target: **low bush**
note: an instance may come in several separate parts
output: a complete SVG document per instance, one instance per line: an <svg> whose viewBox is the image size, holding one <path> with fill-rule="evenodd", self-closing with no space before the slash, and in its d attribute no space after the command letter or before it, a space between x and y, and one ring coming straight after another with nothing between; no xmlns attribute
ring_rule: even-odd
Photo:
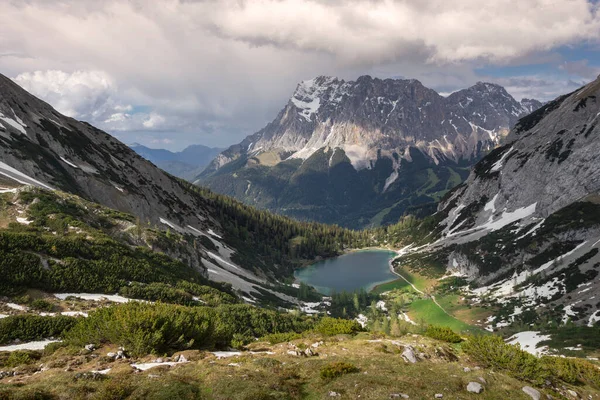
<svg viewBox="0 0 600 400"><path fill-rule="evenodd" d="M148 284L132 283L131 285L122 287L119 290L119 294L125 297L153 301L159 301L169 303L184 305L191 305L195 302L190 294L180 289L174 288L167 284L158 282Z"/></svg>
<svg viewBox="0 0 600 400"><path fill-rule="evenodd" d="M27 341L40 340L52 337L61 337L63 333L73 327L77 321L77 318L65 316L59 316L53 317L49 316L27 315L17 315L0 319L0 344L6 344L18 339L22 341Z"/></svg>
<svg viewBox="0 0 600 400"><path fill-rule="evenodd" d="M471 336L462 346L463 350L476 361L488 367L503 371L516 378L525 380L541 385L546 379L565 382L571 384L587 384L600 389L600 370L593 364L585 360L574 358L551 357L547 356L538 358L520 349L518 345L510 345L505 343L501 337L490 335L485 336Z"/></svg>
<svg viewBox="0 0 600 400"><path fill-rule="evenodd" d="M600 370L594 365L586 360L574 358L551 357L545 356L540 359L543 368L549 371L552 377L552 378L559 379L570 384L587 384L600 389Z"/></svg>
<svg viewBox="0 0 600 400"><path fill-rule="evenodd" d="M467 354L475 361L481 364L485 367L503 371L516 378L529 381L537 384L541 384L550 377L548 370L544 369L537 357L520 349L519 345L514 345L506 344L501 337L493 335L479 335L477 336L471 336L462 345L463 351Z"/></svg>
<svg viewBox="0 0 600 400"><path fill-rule="evenodd" d="M81 346L87 343L111 343L123 346L134 355L143 355L151 353L164 353L170 350L181 350L189 348L195 344L199 346L210 346L213 328L210 313L203 308L193 309L163 304L149 304L133 302L125 304L103 308L91 313L88 318L80 320L68 334L66 338L68 342Z"/></svg>
<svg viewBox="0 0 600 400"><path fill-rule="evenodd" d="M429 325L426 330L424 334L429 337L450 343L459 343L463 341L460 335L456 333L450 328L445 326L441 326Z"/></svg>
<svg viewBox="0 0 600 400"><path fill-rule="evenodd" d="M548 379L573 384L585 384L600 388L600 370L593 364L585 360L574 358L551 357L547 356L538 358L520 349L518 345L505 344L500 336L486 335L488 336L472 336L462 345L463 351L476 361L487 367L503 371L516 378L532 382L540 385Z"/></svg>
<svg viewBox="0 0 600 400"><path fill-rule="evenodd" d="M0 359L0 365L6 368L12 368L33 363L35 361L40 359L41 355L34 351L21 350L23 351L15 351L10 353L6 358Z"/></svg>
<svg viewBox="0 0 600 400"><path fill-rule="evenodd" d="M327 336L332 336L340 334L354 334L362 330L362 328L358 322L354 320L339 319L335 318L328 317L324 317L317 323L314 329L317 332Z"/></svg>
<svg viewBox="0 0 600 400"><path fill-rule="evenodd" d="M336 378L343 375L351 373L356 373L360 369L353 364L345 362L334 362L327 365L321 368L320 373L321 378L328 380Z"/></svg>
<svg viewBox="0 0 600 400"><path fill-rule="evenodd" d="M36 310L41 311L49 312L53 311L54 307L54 305L48 301L43 299L35 299L37 300L33 300L30 304L30 307Z"/></svg>
<svg viewBox="0 0 600 400"><path fill-rule="evenodd" d="M155 304L131 302L100 309L90 313L88 318L80 319L66 337L68 343L80 346L90 343L109 343L121 345L134 355L143 355L151 353L164 353L191 348L209 348L233 346L240 347L257 337L261 337L272 333L289 332L300 332L313 327L310 319L258 308L247 305L230 305L213 308L207 307L189 307L159 303Z"/></svg>

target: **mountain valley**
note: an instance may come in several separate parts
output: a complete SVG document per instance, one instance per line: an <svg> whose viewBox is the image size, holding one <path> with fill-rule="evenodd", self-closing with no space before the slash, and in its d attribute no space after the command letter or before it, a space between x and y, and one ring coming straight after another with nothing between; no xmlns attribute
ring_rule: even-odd
<svg viewBox="0 0 600 400"><path fill-rule="evenodd" d="M0 398L245 398L435 398L535 398L539 396L594 398L600 395L598 302L600 254L600 189L598 153L600 79L544 105L519 120L513 113L497 114L503 131L483 134L484 121L466 137L456 129L447 146L427 143L425 128L393 143L394 153L379 152L374 141L357 159L346 144L312 144L314 125L335 125L347 104L340 100L339 109L310 97L294 98L281 114L295 113L286 132L271 125L252 138L266 151L242 151L217 168L222 157L237 148L256 149L255 145L229 148L208 167L216 179L263 172L273 180L295 175L307 204L329 198L317 189L326 185L339 198L380 207L389 203L375 201L355 179L370 179L378 195L397 202L414 196L428 197L413 208L390 208L384 216L339 208L339 214L373 227L357 230L294 219L264 211L168 174L103 131L61 114L0 75L0 300ZM396 279L376 285L371 291L320 293L293 276L296 269L344 254L350 257L365 249L394 250L389 266ZM468 107L464 100L484 96L509 100L515 115L533 110L504 96L496 85L482 84L444 98L414 81L390 81L360 78L357 82L323 81L318 96L346 99L350 90L386 90L387 85L402 86L405 93L431 100L431 114L451 100ZM290 135L296 129L307 129L299 142ZM340 136L355 132L360 143L360 132L346 126Z"/></svg>

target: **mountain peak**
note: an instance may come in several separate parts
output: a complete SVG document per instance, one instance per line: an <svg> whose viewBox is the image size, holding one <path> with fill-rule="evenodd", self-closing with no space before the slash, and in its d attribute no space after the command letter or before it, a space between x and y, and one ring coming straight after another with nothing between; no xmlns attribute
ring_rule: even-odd
<svg viewBox="0 0 600 400"><path fill-rule="evenodd" d="M475 85L471 86L470 89L472 89L483 92L495 93L496 92L506 92L506 89L502 86L498 84L489 82L478 81Z"/></svg>

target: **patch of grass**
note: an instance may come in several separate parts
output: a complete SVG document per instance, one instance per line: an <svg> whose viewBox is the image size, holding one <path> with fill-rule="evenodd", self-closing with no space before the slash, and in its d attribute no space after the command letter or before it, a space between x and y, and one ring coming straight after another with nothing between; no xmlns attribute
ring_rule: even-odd
<svg viewBox="0 0 600 400"><path fill-rule="evenodd" d="M480 332L479 328L467 324L447 314L441 309L430 299L420 299L412 302L409 306L409 315L413 321L418 322L423 321L427 324L446 326L455 331L460 332Z"/></svg>
<svg viewBox="0 0 600 400"><path fill-rule="evenodd" d="M275 344L284 342L288 342L301 338L302 336L301 334L293 332L289 332L285 333L276 333L267 335L261 338L260 340L269 342L271 344Z"/></svg>
<svg viewBox="0 0 600 400"><path fill-rule="evenodd" d="M399 278L393 281L377 285L372 289L370 293L377 295L386 292L397 289L404 289L408 288L408 289L412 290L409 284L404 280Z"/></svg>
<svg viewBox="0 0 600 400"><path fill-rule="evenodd" d="M394 269L396 272L400 274L416 287L418 289L422 291L426 290L434 284L434 281L414 272L409 271L405 268L401 266L395 266Z"/></svg>

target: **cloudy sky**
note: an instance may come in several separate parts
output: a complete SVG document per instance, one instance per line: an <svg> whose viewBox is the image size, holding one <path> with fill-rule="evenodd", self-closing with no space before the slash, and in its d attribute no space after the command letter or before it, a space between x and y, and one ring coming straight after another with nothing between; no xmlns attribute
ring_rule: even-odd
<svg viewBox="0 0 600 400"><path fill-rule="evenodd" d="M194 143L216 146L231 145L266 125L286 103L299 81L319 75L334 75L348 80L366 74L381 78L394 77L415 78L444 94L484 80L503 84L516 98L533 97L546 101L594 79L600 74L600 5L598 0L289 0L0 0L0 73L10 77L31 92L49 102L61 112L89 122L112 133L126 143L138 142L150 146L177 150Z"/></svg>

